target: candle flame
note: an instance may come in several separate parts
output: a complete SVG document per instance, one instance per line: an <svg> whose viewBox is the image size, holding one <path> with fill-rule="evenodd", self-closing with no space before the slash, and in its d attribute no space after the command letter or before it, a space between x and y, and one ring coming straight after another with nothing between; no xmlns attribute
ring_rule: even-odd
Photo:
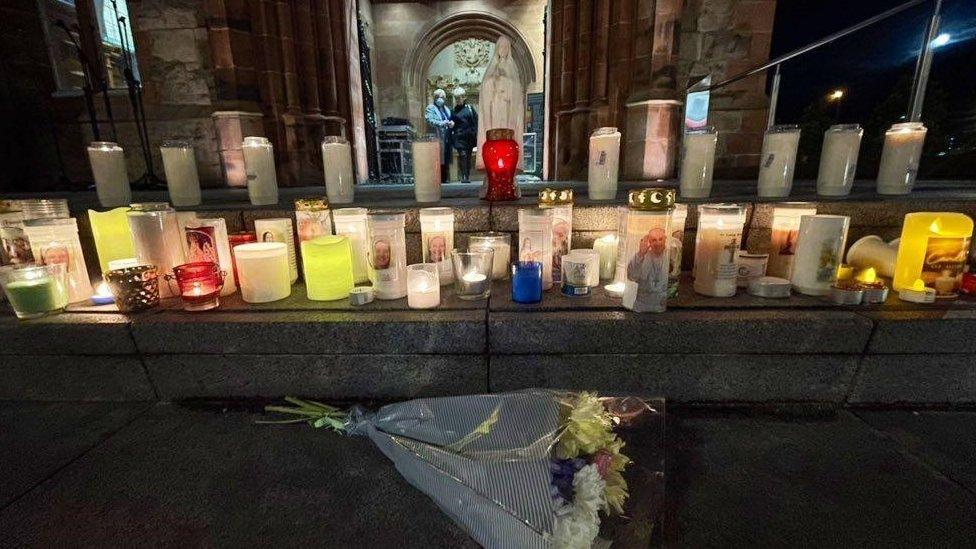
<svg viewBox="0 0 976 549"><path fill-rule="evenodd" d="M876 282L877 277L876 272L874 268L867 268L859 273L856 278L860 282L867 284L872 284Z"/></svg>
<svg viewBox="0 0 976 549"><path fill-rule="evenodd" d="M941 233L941 224L939 219L935 219L932 223L929 228L930 231L937 234Z"/></svg>
<svg viewBox="0 0 976 549"><path fill-rule="evenodd" d="M96 288L96 296L110 296L112 295L108 286L106 282L102 281Z"/></svg>
<svg viewBox="0 0 976 549"><path fill-rule="evenodd" d="M912 286L912 290L920 292L924 292L926 290L926 286L923 280L921 279L916 279L913 284Z"/></svg>

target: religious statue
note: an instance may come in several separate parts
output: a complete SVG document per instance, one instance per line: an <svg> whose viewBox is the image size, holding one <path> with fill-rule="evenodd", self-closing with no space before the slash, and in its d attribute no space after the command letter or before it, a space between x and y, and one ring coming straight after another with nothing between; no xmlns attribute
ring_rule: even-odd
<svg viewBox="0 0 976 549"><path fill-rule="evenodd" d="M479 98L479 106L480 116L477 140L478 151L477 158L477 167L483 170L484 164L481 151L486 139L486 130L496 128L508 128L514 131L516 140L521 151L524 128L525 94L519 74L518 68L512 55L512 47L510 39L502 35L496 43L493 56L487 67L481 86Z"/></svg>

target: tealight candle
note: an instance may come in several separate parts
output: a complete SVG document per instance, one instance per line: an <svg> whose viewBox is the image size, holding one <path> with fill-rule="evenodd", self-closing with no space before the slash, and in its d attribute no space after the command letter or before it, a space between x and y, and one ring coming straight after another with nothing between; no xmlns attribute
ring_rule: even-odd
<svg viewBox="0 0 976 549"><path fill-rule="evenodd" d="M104 207L114 207L126 205L131 202L131 189L128 177L123 149L117 143L96 141L91 143L87 150L98 197L100 204Z"/></svg>
<svg viewBox="0 0 976 549"><path fill-rule="evenodd" d="M184 307L185 311L203 311L219 307L219 298L223 281L223 277L218 263L210 261L183 264L173 268L174 275ZM167 274L167 279L171 278Z"/></svg>
<svg viewBox="0 0 976 549"><path fill-rule="evenodd" d="M437 307L440 303L439 267L435 264L427 263L409 265L406 269L408 306L413 309L427 309Z"/></svg>
<svg viewBox="0 0 976 549"><path fill-rule="evenodd" d="M862 303L864 294L862 286L848 282L837 282L830 285L828 295L831 302L840 305L857 305Z"/></svg>
<svg viewBox="0 0 976 549"><path fill-rule="evenodd" d="M916 279L911 287L900 289L898 295L899 299L904 301L916 303L933 303L936 298L936 289L927 287L925 283L922 279Z"/></svg>
<svg viewBox="0 0 976 549"><path fill-rule="evenodd" d="M135 257L135 252L127 216L130 207L126 206L103 212L88 209L88 214L100 268L103 273L113 269L108 265L115 260Z"/></svg>
<svg viewBox="0 0 976 549"><path fill-rule="evenodd" d="M844 281L853 279L854 275L854 271L853 266L845 264L838 265L836 280L840 281Z"/></svg>
<svg viewBox="0 0 976 549"><path fill-rule="evenodd" d="M346 138L339 136L326 136L321 145L323 161L324 179L328 198L331 203L338 204L352 203L354 198L354 187L355 179L353 167L351 146Z"/></svg>
<svg viewBox="0 0 976 549"><path fill-rule="evenodd" d="M254 228L259 242L278 242L285 243L287 248L291 281L293 283L298 279L297 254L292 220L289 218L272 218L268 219L258 219L254 221Z"/></svg>
<svg viewBox="0 0 976 549"><path fill-rule="evenodd" d="M472 300L487 298L490 292L490 279L493 266L493 249L464 252L452 251L452 258L454 270L457 274L454 282L455 294L462 299Z"/></svg>
<svg viewBox="0 0 976 549"><path fill-rule="evenodd" d="M511 260L511 235L507 233L492 232L472 234L469 238L468 243L469 251L482 251L488 249L493 250L492 280L503 280L507 278L509 273L509 267Z"/></svg>
<svg viewBox="0 0 976 549"><path fill-rule="evenodd" d="M616 261L619 239L616 234L609 234L598 238L594 241L593 248L599 255L599 275L600 279L607 280L614 278L616 267Z"/></svg>
<svg viewBox="0 0 976 549"><path fill-rule="evenodd" d="M106 305L114 303L114 298L106 282L103 281L97 285L93 294L90 299L93 305Z"/></svg>
<svg viewBox="0 0 976 549"><path fill-rule="evenodd" d="M859 273L854 279L855 285L863 290L864 296L864 302L873 304L882 303L887 299L888 293L888 289L884 281L877 277L876 269L868 268Z"/></svg>
<svg viewBox="0 0 976 549"><path fill-rule="evenodd" d="M280 242L259 242L237 245L234 250L238 271L241 296L246 303L262 303L280 300L289 296L291 292L290 274L287 245Z"/></svg>
<svg viewBox="0 0 976 549"><path fill-rule="evenodd" d="M747 288L751 279L765 277L768 258L768 254L756 254L740 251L738 258L738 269L736 281L738 288Z"/></svg>
<svg viewBox="0 0 976 549"><path fill-rule="evenodd" d="M622 297L626 288L626 284L623 282L614 282L604 286L604 289L610 296L619 298Z"/></svg>
<svg viewBox="0 0 976 549"><path fill-rule="evenodd" d="M895 265L899 246L884 242L878 235L868 235L856 241L850 247L846 255L847 263L855 267L864 269L870 267L875 268L879 274L890 278L894 276Z"/></svg>
<svg viewBox="0 0 976 549"><path fill-rule="evenodd" d="M256 205L278 204L278 187L274 159L273 146L266 137L249 136L244 138L242 148L245 164L248 193L251 204Z"/></svg>

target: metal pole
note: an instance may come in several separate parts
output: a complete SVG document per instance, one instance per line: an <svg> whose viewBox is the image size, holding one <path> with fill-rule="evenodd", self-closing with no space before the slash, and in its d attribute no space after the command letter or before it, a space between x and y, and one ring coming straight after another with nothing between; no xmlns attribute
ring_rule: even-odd
<svg viewBox="0 0 976 549"><path fill-rule="evenodd" d="M909 108L909 121L915 122L920 121L928 81L931 68L934 47L933 43L938 33L940 22L940 12L942 0L936 0L935 7L926 32L919 55L913 80L912 91Z"/></svg>
<svg viewBox="0 0 976 549"><path fill-rule="evenodd" d="M781 65L776 65L776 69L773 78L768 112L767 129L775 125L775 119L781 80Z"/></svg>

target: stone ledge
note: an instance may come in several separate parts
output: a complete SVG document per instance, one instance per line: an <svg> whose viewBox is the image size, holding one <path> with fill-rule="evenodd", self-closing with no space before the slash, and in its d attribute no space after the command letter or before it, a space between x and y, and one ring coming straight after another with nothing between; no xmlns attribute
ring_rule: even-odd
<svg viewBox="0 0 976 549"><path fill-rule="evenodd" d="M875 322L875 329L868 346L868 352L873 354L892 353L919 353L976 354L976 310L969 308L955 308L947 310L927 309L907 311L873 311L861 313Z"/></svg>
<svg viewBox="0 0 976 549"><path fill-rule="evenodd" d="M69 355L34 355L30 356L0 355L0 400L127 401L143 401L156 400L157 396L154 390L139 356L133 355L97 355L91 356Z"/></svg>
<svg viewBox="0 0 976 549"><path fill-rule="evenodd" d="M129 317L118 313L94 314L84 313L70 313L24 321L14 318L12 312L5 311L0 321L0 355L103 355L136 354L136 347L128 329Z"/></svg>
<svg viewBox="0 0 976 549"><path fill-rule="evenodd" d="M949 404L976 404L976 354L891 354L887 355L869 355L862 358L857 376L849 400L850 404L924 404L928 405Z"/></svg>

